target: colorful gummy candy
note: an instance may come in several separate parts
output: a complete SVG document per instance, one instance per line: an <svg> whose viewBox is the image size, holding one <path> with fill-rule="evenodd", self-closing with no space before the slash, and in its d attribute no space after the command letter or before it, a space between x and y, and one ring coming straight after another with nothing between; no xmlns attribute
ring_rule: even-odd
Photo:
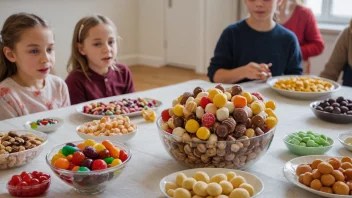
<svg viewBox="0 0 352 198"><path fill-rule="evenodd" d="M109 140L105 140L101 143L97 143L93 140L89 139L84 142L77 145L70 143L66 144L59 152L52 157L51 163L54 167L74 171L81 171L85 172L87 171L102 170L111 167L116 166L122 163L128 159L127 153L123 150L121 150L112 144Z"/></svg>

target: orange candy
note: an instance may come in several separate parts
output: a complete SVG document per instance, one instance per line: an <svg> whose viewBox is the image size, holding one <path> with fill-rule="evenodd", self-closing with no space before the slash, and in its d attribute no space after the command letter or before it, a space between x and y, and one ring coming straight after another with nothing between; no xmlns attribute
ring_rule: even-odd
<svg viewBox="0 0 352 198"><path fill-rule="evenodd" d="M237 95L233 97L235 98L234 99L233 102L235 107L238 108L242 108L246 106L247 105L247 101L246 97L238 95Z"/></svg>
<svg viewBox="0 0 352 198"><path fill-rule="evenodd" d="M74 166L72 169L72 171L78 171L79 167L80 166Z"/></svg>
<svg viewBox="0 0 352 198"><path fill-rule="evenodd" d="M119 158L120 150L113 145L109 140L104 140L102 143L110 153L111 157L115 158L115 159Z"/></svg>
<svg viewBox="0 0 352 198"><path fill-rule="evenodd" d="M63 158L60 158L56 160L54 164L55 167L57 168L64 169L68 169L70 165L70 163L67 159Z"/></svg>
<svg viewBox="0 0 352 198"><path fill-rule="evenodd" d="M66 157L66 158L68 161L72 161L73 155L71 154Z"/></svg>
<svg viewBox="0 0 352 198"><path fill-rule="evenodd" d="M78 147L82 152L86 146L84 143L81 143L77 145L77 149Z"/></svg>

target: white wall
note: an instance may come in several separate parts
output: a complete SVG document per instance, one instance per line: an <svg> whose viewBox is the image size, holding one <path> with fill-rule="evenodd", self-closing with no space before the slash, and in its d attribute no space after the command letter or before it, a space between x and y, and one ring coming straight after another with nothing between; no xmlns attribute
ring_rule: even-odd
<svg viewBox="0 0 352 198"><path fill-rule="evenodd" d="M110 18L117 26L119 34L122 38L119 54L121 62L129 63L134 61L130 55L133 54L138 54L138 30L139 10L138 0L59 0L61 1L51 0L0 0L0 25L2 26L7 17L16 12L29 12L34 13L49 21L55 34L56 46L56 67L55 69L58 75L63 78L67 77L66 65L70 52L70 46L74 27L76 22L82 17L89 14L102 14Z"/></svg>

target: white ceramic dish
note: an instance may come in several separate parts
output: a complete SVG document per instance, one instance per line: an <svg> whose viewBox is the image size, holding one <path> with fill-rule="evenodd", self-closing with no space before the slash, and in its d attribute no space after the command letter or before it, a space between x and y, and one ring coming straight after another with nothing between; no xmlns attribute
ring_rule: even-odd
<svg viewBox="0 0 352 198"><path fill-rule="evenodd" d="M310 100L317 99L325 97L327 97L341 88L341 85L334 81L312 75L305 75L299 77L308 77L317 78L328 82L332 84L332 87L330 91L322 92L303 92L297 91L285 90L277 88L274 87L274 84L279 80L286 79L299 75L286 75L284 76L279 76L270 78L267 80L267 84L275 91L279 94L286 97L295 99L304 100Z"/></svg>
<svg viewBox="0 0 352 198"><path fill-rule="evenodd" d="M183 173L188 177L193 177L194 174L199 171L202 171L206 173L211 177L217 174L223 173L226 174L226 173L231 171L236 173L236 175L244 177L247 183L252 185L254 189L255 193L256 194L250 198L252 198L257 196L262 192L264 188L264 184L263 183L259 178L252 174L247 172L232 169L218 168L198 168L196 169L190 169L173 173L166 176L166 177L162 178L159 185L160 189L165 196L170 197L166 194L165 189L165 185L167 182L171 182L175 183L177 174L182 173Z"/></svg>
<svg viewBox="0 0 352 198"><path fill-rule="evenodd" d="M287 180L299 187L304 189L308 191L324 197L337 198L351 198L351 196L349 195L343 195L331 194L315 190L306 186L298 181L298 177L296 174L296 169L298 165L303 164L307 164L311 163L315 160L317 159L326 160L331 158L331 156L321 155L312 155L310 156L306 156L295 158L291 160L284 165L283 172ZM341 157L334 157L340 160L343 158Z"/></svg>
<svg viewBox="0 0 352 198"><path fill-rule="evenodd" d="M346 138L351 137L352 137L352 131L348 131L350 132L345 132L338 134L338 139L339 141L347 150L352 151L352 145L348 144L344 142Z"/></svg>
<svg viewBox="0 0 352 198"><path fill-rule="evenodd" d="M45 119L53 119L58 121L58 123L50 125L44 126L37 126L37 128L31 128L31 123L36 121L37 120L42 119L44 118L34 119L32 120L34 121L29 121L25 122L24 127L25 129L30 130L34 130L44 132L51 132L55 131L60 127L63 125L64 121L63 119L56 117L49 117Z"/></svg>
<svg viewBox="0 0 352 198"><path fill-rule="evenodd" d="M84 104L86 105L79 105L75 108L78 113L87 117L95 119L99 119L105 116L109 116L107 115L96 115L83 113L83 107L88 104ZM132 117L135 116L142 116L141 111L138 111L136 112L124 114L120 114L120 115ZM149 109L157 109L158 107L162 105L162 102L157 100L156 101L156 106ZM147 98L143 98L148 101L155 99ZM108 101L102 101L105 102L110 102ZM113 116L117 116L115 115L110 115Z"/></svg>
<svg viewBox="0 0 352 198"><path fill-rule="evenodd" d="M107 140L114 141L122 143L126 142L130 140L137 134L138 128L137 126L136 130L130 133L122 135L108 136L99 136L89 135L84 133L78 132L78 129L82 127L84 125L81 125L77 127L76 130L77 135L81 137L81 138L85 140L90 139L92 139L96 141L100 141Z"/></svg>

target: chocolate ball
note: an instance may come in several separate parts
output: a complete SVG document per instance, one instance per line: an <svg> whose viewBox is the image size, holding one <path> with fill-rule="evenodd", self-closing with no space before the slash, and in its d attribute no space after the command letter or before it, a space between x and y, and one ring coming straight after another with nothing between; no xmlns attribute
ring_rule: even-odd
<svg viewBox="0 0 352 198"><path fill-rule="evenodd" d="M344 113L348 112L349 111L348 107L344 106L340 107L341 112Z"/></svg>
<svg viewBox="0 0 352 198"><path fill-rule="evenodd" d="M232 86L231 90L231 94L232 96L241 94L243 89L242 88L241 86L236 84L237 85Z"/></svg>
<svg viewBox="0 0 352 198"><path fill-rule="evenodd" d="M218 137L224 138L228 136L229 132L228 127L226 125L222 124L218 126L216 130L216 135L217 133Z"/></svg>
<svg viewBox="0 0 352 198"><path fill-rule="evenodd" d="M260 127L264 126L265 121L263 117L259 115L256 115L252 117L251 122L252 120L252 125L257 126L255 127Z"/></svg>
<svg viewBox="0 0 352 198"><path fill-rule="evenodd" d="M246 126L242 124L240 124L236 126L235 131L233 135L235 138L238 138L244 135L246 130Z"/></svg>
<svg viewBox="0 0 352 198"><path fill-rule="evenodd" d="M245 123L247 120L248 119L248 115L246 111L242 108L235 108L233 115L233 116L235 120L236 121L240 123Z"/></svg>
<svg viewBox="0 0 352 198"><path fill-rule="evenodd" d="M225 91L224 87L220 84L215 87L216 88L220 90L224 93Z"/></svg>
<svg viewBox="0 0 352 198"><path fill-rule="evenodd" d="M184 128L185 122L184 124L184 119L180 117L175 117L173 120L173 125L174 123L175 127L180 127Z"/></svg>
<svg viewBox="0 0 352 198"><path fill-rule="evenodd" d="M182 105L186 104L186 102L188 98L193 96L192 93L188 92L185 92L183 95L183 96L180 102Z"/></svg>
<svg viewBox="0 0 352 198"><path fill-rule="evenodd" d="M194 97L198 97L197 96L200 92L204 92L205 90L204 89L200 87L196 87L193 92Z"/></svg>
<svg viewBox="0 0 352 198"><path fill-rule="evenodd" d="M337 102L339 103L343 101L344 99L345 101L344 97L341 96L337 98L336 101Z"/></svg>
<svg viewBox="0 0 352 198"><path fill-rule="evenodd" d="M339 107L334 107L334 108L332 112L332 113L339 114L341 113L341 111Z"/></svg>
<svg viewBox="0 0 352 198"><path fill-rule="evenodd" d="M222 124L228 127L228 129L229 133L233 133L235 129L237 123L236 122L233 118L229 118L225 119L223 122L222 120Z"/></svg>
<svg viewBox="0 0 352 198"><path fill-rule="evenodd" d="M248 128L251 128L252 127L252 123L251 118L248 118L246 124L245 122L245 126Z"/></svg>
<svg viewBox="0 0 352 198"><path fill-rule="evenodd" d="M334 108L331 106L326 106L324 109L325 112L327 112L331 113L332 112Z"/></svg>

